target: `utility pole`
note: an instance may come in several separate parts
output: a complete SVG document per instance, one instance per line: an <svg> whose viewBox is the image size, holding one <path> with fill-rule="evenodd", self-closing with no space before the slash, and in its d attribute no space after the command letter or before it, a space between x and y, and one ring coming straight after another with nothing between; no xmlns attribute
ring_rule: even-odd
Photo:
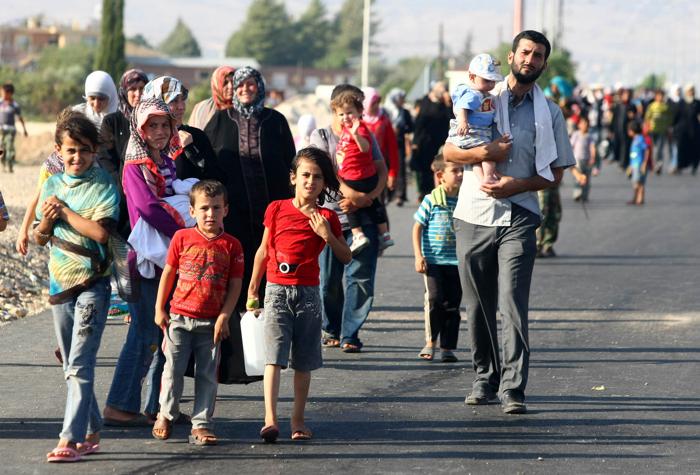
<svg viewBox="0 0 700 475"><path fill-rule="evenodd" d="M517 36L523 30L524 4L525 0L514 0L513 9L513 37Z"/></svg>
<svg viewBox="0 0 700 475"><path fill-rule="evenodd" d="M361 87L369 87L369 60L370 38L371 3L371 0L364 0L363 29L362 55L361 70Z"/></svg>

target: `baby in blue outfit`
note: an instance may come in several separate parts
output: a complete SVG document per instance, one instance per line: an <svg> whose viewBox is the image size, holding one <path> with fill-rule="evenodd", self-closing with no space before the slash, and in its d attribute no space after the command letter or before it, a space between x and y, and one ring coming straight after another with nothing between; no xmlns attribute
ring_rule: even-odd
<svg viewBox="0 0 700 475"><path fill-rule="evenodd" d="M494 88L496 82L504 79L496 67L500 65L491 55L483 53L473 58L469 66L469 84L460 84L452 94L453 109L456 120L451 120L449 133L447 141L463 149L471 148L492 142L492 128L496 113L494 97L488 93ZM479 164L475 164L472 169L482 183L496 183L498 179L495 174L496 164L491 161L484 161Z"/></svg>

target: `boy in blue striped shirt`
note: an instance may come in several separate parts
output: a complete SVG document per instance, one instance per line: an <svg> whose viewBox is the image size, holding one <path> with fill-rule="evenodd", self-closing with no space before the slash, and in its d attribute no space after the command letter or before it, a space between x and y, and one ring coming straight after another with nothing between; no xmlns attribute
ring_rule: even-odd
<svg viewBox="0 0 700 475"><path fill-rule="evenodd" d="M453 225L453 213L457 203L457 198L463 175L463 166L445 162L440 153L435 159L431 167L440 183L430 194L425 196L414 216L415 221L412 234L416 271L423 274L425 287L425 346L419 353L420 358L429 361L433 360L439 336L442 362L457 362L454 352L457 346L460 319L460 307L462 295L456 255L456 243Z"/></svg>

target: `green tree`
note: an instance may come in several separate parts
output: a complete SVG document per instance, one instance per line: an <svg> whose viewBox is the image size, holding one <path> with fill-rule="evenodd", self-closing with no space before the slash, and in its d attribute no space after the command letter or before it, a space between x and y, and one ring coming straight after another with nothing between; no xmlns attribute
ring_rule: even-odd
<svg viewBox="0 0 700 475"><path fill-rule="evenodd" d="M179 17L174 28L158 47L160 51L169 56L176 57L197 57L201 56L201 51L197 41L189 28Z"/></svg>
<svg viewBox="0 0 700 475"><path fill-rule="evenodd" d="M278 0L253 0L248 8L246 18L238 31L232 34L227 43L225 51L227 56L247 56L255 58L262 64L275 65L290 65L296 63L294 43L294 36L292 30L292 23L284 4Z"/></svg>
<svg viewBox="0 0 700 475"><path fill-rule="evenodd" d="M658 74L652 73L643 78L639 85L639 88L650 90L658 89L663 87L666 81L664 74Z"/></svg>
<svg viewBox="0 0 700 475"><path fill-rule="evenodd" d="M335 68L346 67L351 63L352 59L360 56L362 51L363 21L364 0L345 0L335 18L332 24L332 36L333 40L330 44L327 55L318 64L323 67ZM379 26L379 21L372 19L370 29L371 40L374 37Z"/></svg>
<svg viewBox="0 0 700 475"><path fill-rule="evenodd" d="M295 53L298 63L307 66L315 63L325 56L328 48L328 44L331 38L331 26L327 18L327 12L325 7L321 0L311 0L306 10L294 24L293 31L294 33Z"/></svg>
<svg viewBox="0 0 700 475"><path fill-rule="evenodd" d="M124 50L125 42L123 30L124 0L103 0L102 9L101 32L97 54L94 63L94 69L98 70L102 70L110 74L114 78L119 78L126 68L126 63Z"/></svg>
<svg viewBox="0 0 700 475"><path fill-rule="evenodd" d="M152 49L154 49L143 35L139 33L134 36L130 38L128 38L128 41L136 45L147 48Z"/></svg>

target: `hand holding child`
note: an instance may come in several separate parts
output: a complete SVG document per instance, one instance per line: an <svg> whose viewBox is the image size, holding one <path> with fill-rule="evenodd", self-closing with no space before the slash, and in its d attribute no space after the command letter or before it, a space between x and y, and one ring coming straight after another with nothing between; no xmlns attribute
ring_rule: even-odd
<svg viewBox="0 0 700 475"><path fill-rule="evenodd" d="M312 229L316 234L326 241L330 238L331 232L330 223L321 214L315 211L311 214L309 223Z"/></svg>
<svg viewBox="0 0 700 475"><path fill-rule="evenodd" d="M223 339L227 339L230 335L229 326L229 321L230 315L221 313L216 320L214 331L214 344L217 344L223 340Z"/></svg>

